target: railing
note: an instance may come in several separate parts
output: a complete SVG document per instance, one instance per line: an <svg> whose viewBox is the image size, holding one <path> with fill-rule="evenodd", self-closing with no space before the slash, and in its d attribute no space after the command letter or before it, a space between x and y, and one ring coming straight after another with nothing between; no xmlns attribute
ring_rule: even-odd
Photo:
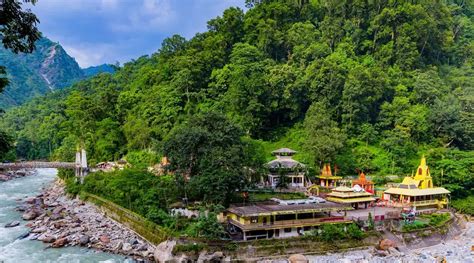
<svg viewBox="0 0 474 263"><path fill-rule="evenodd" d="M13 163L0 163L0 168L7 169L17 169L28 168L32 169L37 168L67 168L72 169L76 168L76 163L70 162L15 162Z"/></svg>
<svg viewBox="0 0 474 263"><path fill-rule="evenodd" d="M447 200L445 199L440 200L434 199L436 200L425 200L421 201L405 202L401 203L397 202L390 202L386 205L388 206L397 207L404 207L417 206L432 205L447 204Z"/></svg>
<svg viewBox="0 0 474 263"><path fill-rule="evenodd" d="M157 245L165 240L173 234L168 230L158 225L127 209L101 197L88 193L82 191L81 196L97 205L101 210L105 212L107 216L120 223L126 226L137 234L151 243Z"/></svg>
<svg viewBox="0 0 474 263"><path fill-rule="evenodd" d="M329 217L309 219L300 219L290 220L276 221L272 223L269 223L271 222L265 224L261 223L255 223L243 224L238 221L232 219L228 219L231 223L247 229L262 228L271 228L276 226L279 227L290 227L300 225L315 224L319 223L338 222L345 221L345 218L342 216L339 216L335 217Z"/></svg>

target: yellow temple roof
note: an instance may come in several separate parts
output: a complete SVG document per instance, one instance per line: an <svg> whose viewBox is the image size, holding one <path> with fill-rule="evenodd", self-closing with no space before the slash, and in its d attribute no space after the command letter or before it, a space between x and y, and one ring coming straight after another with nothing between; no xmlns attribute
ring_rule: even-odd
<svg viewBox="0 0 474 263"><path fill-rule="evenodd" d="M368 202L375 201L375 198L370 196L366 197L352 198L349 199L345 198L339 198L330 196L330 197L326 198L330 201L336 202L339 203L351 203Z"/></svg>
<svg viewBox="0 0 474 263"><path fill-rule="evenodd" d="M390 188L383 192L385 193L390 194L397 194L409 196L422 196L429 195L444 194L448 194L451 192L446 189L441 187L437 187L435 188L430 188L420 189L416 188L414 189L394 188Z"/></svg>

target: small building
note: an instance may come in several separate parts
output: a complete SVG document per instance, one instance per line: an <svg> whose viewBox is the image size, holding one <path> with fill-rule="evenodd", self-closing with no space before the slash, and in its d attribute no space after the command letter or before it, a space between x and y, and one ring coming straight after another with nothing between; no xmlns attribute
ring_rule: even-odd
<svg viewBox="0 0 474 263"><path fill-rule="evenodd" d="M334 188L331 193L328 194L326 200L337 203L350 205L357 210L361 205L367 208L369 203L376 201L372 193L367 192L362 188L360 186L356 186L352 188L341 186L340 187Z"/></svg>
<svg viewBox="0 0 474 263"><path fill-rule="evenodd" d="M337 183L343 178L340 176L333 176L332 173L330 165L327 163L326 163L321 170L320 176L318 177L320 181L320 186L326 188L332 188L337 187Z"/></svg>
<svg viewBox="0 0 474 263"><path fill-rule="evenodd" d="M268 177L268 181L271 187L274 188L278 187L283 184L284 184L291 188L302 188L305 186L305 182L306 166L303 164L291 158L297 152L288 148L282 148L272 152L272 154L276 156L276 159L269 162L266 165L269 171ZM284 176L288 181L286 182L282 182Z"/></svg>
<svg viewBox="0 0 474 263"><path fill-rule="evenodd" d="M434 187L430 173L429 167L427 166L425 157L423 156L416 172L416 175L412 177L405 177L403 181L395 187L392 187L384 191L384 199L389 206L404 207L415 207L424 209L437 208L439 209L447 206L448 202L449 191L441 187Z"/></svg>
<svg viewBox="0 0 474 263"><path fill-rule="evenodd" d="M342 205L329 202L314 204L290 204L286 205L278 204L257 204L246 206L234 207L230 207L226 212L228 226L226 227L234 240L245 240L292 237L302 235L305 231L309 231L319 227L321 225L331 223L351 223L343 216L331 216L331 212L335 213L353 209L349 206Z"/></svg>
<svg viewBox="0 0 474 263"><path fill-rule="evenodd" d="M374 183L371 181L366 179L366 177L364 173L362 171L359 175L359 178L352 181L352 187L356 186L354 185L358 185L362 188L367 192L374 194Z"/></svg>

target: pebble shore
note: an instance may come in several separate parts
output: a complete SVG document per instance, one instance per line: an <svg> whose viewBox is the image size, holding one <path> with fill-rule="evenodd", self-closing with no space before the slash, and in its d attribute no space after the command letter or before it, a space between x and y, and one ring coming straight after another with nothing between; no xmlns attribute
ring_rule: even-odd
<svg viewBox="0 0 474 263"><path fill-rule="evenodd" d="M3 182L8 181L13 179L27 176L34 175L38 172L37 171L33 169L20 169L22 170L17 170L4 172L0 173L0 182Z"/></svg>
<svg viewBox="0 0 474 263"><path fill-rule="evenodd" d="M112 253L124 255L139 261L149 262L154 261L153 254L155 247L141 238L133 232L107 217L93 205L84 202L79 199L72 199L66 196L63 184L58 181L51 186L45 189L42 194L25 200L23 205L17 207L17 210L23 212L22 219L30 221L27 225L32 230L20 238L28 238L32 240L38 240L49 244L48 247L55 248L70 246L80 246Z"/></svg>

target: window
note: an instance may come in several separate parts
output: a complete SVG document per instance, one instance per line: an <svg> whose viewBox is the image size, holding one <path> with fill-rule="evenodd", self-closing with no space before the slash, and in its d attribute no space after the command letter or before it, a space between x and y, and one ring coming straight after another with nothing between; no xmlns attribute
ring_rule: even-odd
<svg viewBox="0 0 474 263"><path fill-rule="evenodd" d="M255 216L250 218L251 223L257 223L258 221L258 217Z"/></svg>
<svg viewBox="0 0 474 263"><path fill-rule="evenodd" d="M292 228L285 228L284 231L285 233L289 233L292 232Z"/></svg>

